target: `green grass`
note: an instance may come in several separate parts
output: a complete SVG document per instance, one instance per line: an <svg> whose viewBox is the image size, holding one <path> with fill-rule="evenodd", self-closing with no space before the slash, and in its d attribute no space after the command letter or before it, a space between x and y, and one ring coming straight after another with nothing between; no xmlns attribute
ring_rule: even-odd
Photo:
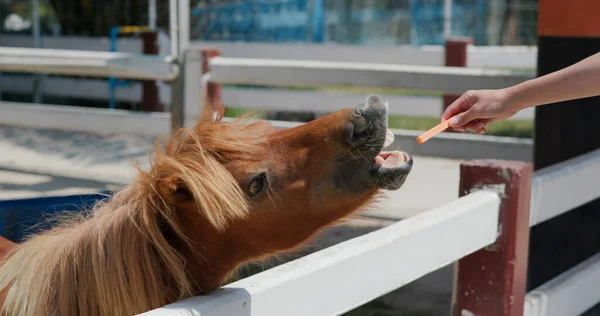
<svg viewBox="0 0 600 316"><path fill-rule="evenodd" d="M525 138L532 138L533 134L533 120L506 120L488 125L486 135ZM420 117L398 116L389 116L389 127L395 129L399 129L425 131L433 127L439 123L439 118L433 117ZM251 113L258 118L266 118L266 111L256 111L244 109L227 108L225 115L229 117L237 117L243 114Z"/></svg>
<svg viewBox="0 0 600 316"><path fill-rule="evenodd" d="M399 95L424 96L435 97L441 97L444 93L436 91L426 91L406 89L390 88L361 87L359 86L338 86L312 87L308 86L304 87L298 86L281 88L281 87L260 86L250 85L223 84L222 87L237 87L242 88L263 89L267 90L272 89L284 89L292 91L318 91L341 92L363 94L367 95L372 94Z"/></svg>

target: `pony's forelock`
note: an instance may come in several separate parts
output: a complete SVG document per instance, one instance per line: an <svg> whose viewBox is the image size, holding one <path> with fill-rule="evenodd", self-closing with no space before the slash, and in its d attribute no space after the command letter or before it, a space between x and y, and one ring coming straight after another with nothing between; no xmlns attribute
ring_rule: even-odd
<svg viewBox="0 0 600 316"><path fill-rule="evenodd" d="M248 199L232 175L222 163L233 160L240 155L253 155L261 150L262 139L246 130L249 120L244 118L228 122L203 121L193 129L178 129L162 149L157 145L150 172L140 171L140 180L146 183L148 189L161 192L156 187L162 179L176 179L180 186L190 194L197 206L197 210L206 218L211 225L219 230L224 229L229 221L246 217L248 210ZM168 197L163 196L164 208L170 208Z"/></svg>

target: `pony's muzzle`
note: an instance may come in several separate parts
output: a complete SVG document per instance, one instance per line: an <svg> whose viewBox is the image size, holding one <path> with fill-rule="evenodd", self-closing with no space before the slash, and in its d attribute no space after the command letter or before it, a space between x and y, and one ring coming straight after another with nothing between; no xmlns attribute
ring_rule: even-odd
<svg viewBox="0 0 600 316"><path fill-rule="evenodd" d="M381 98L380 96L376 95L369 95L365 100L362 110L365 111L369 111L382 112L386 115L387 115L389 106L389 102L388 101Z"/></svg>
<svg viewBox="0 0 600 316"><path fill-rule="evenodd" d="M411 172L413 164L413 160L411 156L407 154L403 153L406 159L403 163L393 166L384 166L378 165L374 166L372 171L376 180L376 184L379 188L389 190L397 190L402 187L405 182L408 175Z"/></svg>

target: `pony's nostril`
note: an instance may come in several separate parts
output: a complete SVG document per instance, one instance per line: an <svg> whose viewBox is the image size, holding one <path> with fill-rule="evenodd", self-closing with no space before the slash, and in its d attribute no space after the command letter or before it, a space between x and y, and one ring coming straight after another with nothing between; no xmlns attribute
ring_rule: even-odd
<svg viewBox="0 0 600 316"><path fill-rule="evenodd" d="M363 110L364 111L371 108L371 109L378 110L384 109L387 110L388 108L388 101L383 99L378 95L371 95L366 98Z"/></svg>

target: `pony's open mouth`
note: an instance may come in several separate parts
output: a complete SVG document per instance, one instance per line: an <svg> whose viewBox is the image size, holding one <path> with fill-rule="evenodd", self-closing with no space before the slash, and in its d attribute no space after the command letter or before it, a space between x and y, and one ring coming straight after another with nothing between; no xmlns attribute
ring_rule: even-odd
<svg viewBox="0 0 600 316"><path fill-rule="evenodd" d="M405 153L401 151L397 150L391 151L382 151L372 160L372 167L379 168L387 168L391 169L396 168L401 166L409 160L409 156ZM388 129L386 133L385 141L382 149L386 149L393 143L394 139L394 134Z"/></svg>
<svg viewBox="0 0 600 316"><path fill-rule="evenodd" d="M400 151L382 151L377 155L373 161L373 165L378 166L385 168L395 168L400 166L405 163L408 159L407 155Z"/></svg>

